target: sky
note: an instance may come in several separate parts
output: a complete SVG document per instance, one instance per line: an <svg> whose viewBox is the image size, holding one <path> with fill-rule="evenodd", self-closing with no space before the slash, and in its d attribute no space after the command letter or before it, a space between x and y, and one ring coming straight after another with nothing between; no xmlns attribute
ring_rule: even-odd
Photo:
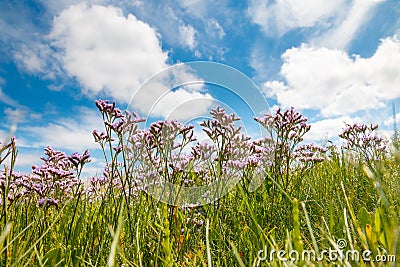
<svg viewBox="0 0 400 267"><path fill-rule="evenodd" d="M304 139L315 142L336 138L346 122L379 123L381 134L389 138L396 124L400 122L400 1L396 0L286 0L212 1L208 0L132 1L101 0L85 1L66 0L0 1L0 143L12 135L17 136L19 152L16 168L28 171L33 164L40 164L43 148L49 145L66 153L90 151L93 157L86 169L88 175L98 174L104 165L99 148L92 136L93 129L103 129L101 117L94 103L95 99L109 99L116 102L120 108L138 112L150 122L160 119L177 119L183 122L197 124L201 120L209 117L208 113L213 107L220 105L240 116L249 136L256 138L258 134L251 117L280 108L293 107L307 116L312 127Z"/></svg>

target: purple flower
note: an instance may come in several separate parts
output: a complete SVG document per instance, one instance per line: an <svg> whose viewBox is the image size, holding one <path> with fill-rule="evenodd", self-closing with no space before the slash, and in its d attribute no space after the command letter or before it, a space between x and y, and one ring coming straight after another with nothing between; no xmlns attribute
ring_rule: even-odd
<svg viewBox="0 0 400 267"><path fill-rule="evenodd" d="M56 206L54 207L58 208L59 203L56 199L50 198L40 198L38 201L38 206L41 207L48 208L52 206Z"/></svg>
<svg viewBox="0 0 400 267"><path fill-rule="evenodd" d="M344 148L352 151L359 152L366 161L378 159L384 156L387 152L386 147L387 141L380 137L375 134L375 131L378 127L378 125L372 125L372 124L368 126L364 124L356 124L358 123L350 124L345 123L346 126L343 130L338 136L346 141Z"/></svg>
<svg viewBox="0 0 400 267"><path fill-rule="evenodd" d="M69 158L68 156L69 161L76 167L74 168L78 168L79 165L83 166L84 164L89 162L92 161L88 158L90 158L90 154L88 150L84 150L86 151L81 155L77 152L73 153Z"/></svg>
<svg viewBox="0 0 400 267"><path fill-rule="evenodd" d="M103 132L100 133L96 130L95 129L92 133L95 139L95 142L101 143L106 140L108 140L111 138L108 138L107 134Z"/></svg>

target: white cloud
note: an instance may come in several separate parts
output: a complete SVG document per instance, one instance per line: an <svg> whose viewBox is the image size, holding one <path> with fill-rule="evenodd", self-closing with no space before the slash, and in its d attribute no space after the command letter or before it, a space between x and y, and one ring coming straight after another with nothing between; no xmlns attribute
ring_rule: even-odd
<svg viewBox="0 0 400 267"><path fill-rule="evenodd" d="M250 66L256 71L255 76L252 78L259 82L260 82L264 81L269 78L270 80L270 76L268 76L269 72L269 70L273 64L271 64L268 57L263 48L258 44L257 44L253 46L250 56L249 61Z"/></svg>
<svg viewBox="0 0 400 267"><path fill-rule="evenodd" d="M63 66L69 75L75 77L83 87L83 92L88 95L105 95L111 97L120 103L128 103L133 95L139 95L140 100L133 103L134 108L146 114L161 96L175 87L171 85L171 80L182 80L189 77L193 80L200 80L192 73L187 73L183 69L178 73L174 73L165 80L160 80L152 86L148 86L137 94L143 83L153 75L167 68L168 54L162 50L158 33L149 25L139 20L132 14L124 16L121 9L111 6L94 6L88 7L84 3L67 8L55 19L50 37L54 46L63 51L59 56ZM176 97L167 101L162 101L156 110L157 115L167 116L170 110L179 105L179 100L188 101L192 98L196 99L200 97L209 98L208 94L178 91L170 93ZM181 41L190 49L194 49L197 43L196 38L196 30L191 26L182 24L179 31ZM202 110L209 105L204 106L194 110Z"/></svg>
<svg viewBox="0 0 400 267"><path fill-rule="evenodd" d="M305 141L321 141L327 139L336 138L342 131L345 126L345 122L351 124L351 123L360 122L360 118L352 118L348 116L345 116L337 118L329 119L325 119L312 123L311 124L311 128L309 132L304 136Z"/></svg>
<svg viewBox="0 0 400 267"><path fill-rule="evenodd" d="M184 120L206 113L211 106L213 100L212 96L204 91L204 80L196 76L196 72L187 64L178 64L164 70L145 82L140 89L136 91L130 103L132 109L141 113L145 116L169 118Z"/></svg>
<svg viewBox="0 0 400 267"><path fill-rule="evenodd" d="M33 151L28 152L24 152L24 151L21 152L19 151L16 162L16 169L19 170L23 167L30 167L33 165L39 165L43 164L43 162L40 157L43 156L43 152L38 151L32 152ZM17 145L18 147L18 142Z"/></svg>
<svg viewBox="0 0 400 267"><path fill-rule="evenodd" d="M74 118L69 117L61 118L56 122L52 122L42 126L29 126L21 127L21 133L25 138L21 145L29 147L37 147L52 146L52 147L79 151L88 148L98 148L98 144L94 142L94 139L91 132L95 129L102 130L104 127L101 120L101 117L97 111L85 108L73 108L73 114L77 116Z"/></svg>
<svg viewBox="0 0 400 267"><path fill-rule="evenodd" d="M347 47L349 43L353 40L357 31L362 24L368 19L368 16L375 6L380 2L385 0L354 0L349 11L344 19L339 21L337 26L328 31L321 36L317 38L314 42L320 45L330 48L338 48L343 49Z"/></svg>
<svg viewBox="0 0 400 267"><path fill-rule="evenodd" d="M13 55L19 69L25 72L32 74L37 74L41 75L41 78L51 80L54 82L62 73L60 68L60 64L54 56L54 52L49 44L42 40L41 41L33 40L28 44L27 43L15 45L18 48L13 51ZM50 88L62 88L62 85L57 85L53 84L48 87Z"/></svg>
<svg viewBox="0 0 400 267"><path fill-rule="evenodd" d="M121 102L127 103L132 94L141 84L144 80L166 67L167 53L162 51L156 31L147 24L139 20L132 13L125 17L120 9L110 6L94 6L88 7L84 4L79 4L68 8L55 18L50 36L54 46L62 50L61 60L65 69L69 75L75 77L84 87L84 92L89 95L103 92Z"/></svg>
<svg viewBox="0 0 400 267"><path fill-rule="evenodd" d="M179 32L181 43L182 41L183 46L187 46L188 48L192 50L196 47L197 43L196 36L196 30L190 25L181 25L179 28Z"/></svg>
<svg viewBox="0 0 400 267"><path fill-rule="evenodd" d="M205 14L207 14L208 8L209 4L210 6L210 1L204 0L180 0L178 1L181 7L185 9L189 13L198 17L204 17Z"/></svg>
<svg viewBox="0 0 400 267"><path fill-rule="evenodd" d="M400 113L396 113L398 114L395 114L394 119L393 117L386 120L385 120L383 124L386 126L390 126L395 124L396 122L396 125L400 124Z"/></svg>
<svg viewBox="0 0 400 267"><path fill-rule="evenodd" d="M7 108L4 109L5 121L8 122L18 122L22 120L27 114L28 113L24 110L19 109L15 109L7 107Z"/></svg>
<svg viewBox="0 0 400 267"><path fill-rule="evenodd" d="M284 81L268 81L263 85L263 89L266 94L275 97L282 106L293 106L300 109L317 109L326 117L351 113L363 110L380 108L384 105L384 101L400 97L400 48L400 42L397 37L383 39L372 58L362 58L358 56L351 57L343 51L305 45L287 50L282 56L283 62L280 73Z"/></svg>
<svg viewBox="0 0 400 267"><path fill-rule="evenodd" d="M296 0L282 0L272 1L252 0L247 11L248 15L254 23L260 26L263 32L267 35L272 36L276 35L281 36L294 29L301 28L312 28L314 37L312 43L330 48L337 48L344 49L352 41L361 25L367 20L372 10L380 3L386 0L345 0L331 1L309 0L298 1Z"/></svg>
<svg viewBox="0 0 400 267"><path fill-rule="evenodd" d="M179 90L168 93L161 98L159 100L152 111L152 113L157 114L162 114L166 119L171 120L176 120L180 121L195 117L201 114L206 114L210 109L214 100L210 94L204 94L197 92L191 92L183 89L179 89Z"/></svg>
<svg viewBox="0 0 400 267"><path fill-rule="evenodd" d="M210 18L206 23L206 32L213 37L218 37L216 38L221 39L225 36L225 32L224 30L217 20L213 18Z"/></svg>
<svg viewBox="0 0 400 267"><path fill-rule="evenodd" d="M300 1L296 0L281 0L273 1L253 0L249 5L247 12L254 23L258 24L267 35L282 35L296 28L311 27L317 24L322 24L338 14L339 10L343 12L345 5L345 0L330 1L310 0L304 0Z"/></svg>
<svg viewBox="0 0 400 267"><path fill-rule="evenodd" d="M3 91L1 87L1 86L3 82L0 82L0 102L2 102L7 105L17 108L26 108L21 105L15 100L11 98L6 94Z"/></svg>
<svg viewBox="0 0 400 267"><path fill-rule="evenodd" d="M45 71L46 67L46 61L45 59L49 57L49 52L50 52L47 46L35 44L35 48L29 47L26 45L22 45L14 54L15 59L23 64L24 64L25 68L28 72L35 73L41 73Z"/></svg>

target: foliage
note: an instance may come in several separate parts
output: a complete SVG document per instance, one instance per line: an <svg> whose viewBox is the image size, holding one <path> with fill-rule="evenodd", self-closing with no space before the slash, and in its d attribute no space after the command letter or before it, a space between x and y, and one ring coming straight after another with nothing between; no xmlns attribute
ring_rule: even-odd
<svg viewBox="0 0 400 267"><path fill-rule="evenodd" d="M104 131L94 130L93 137L104 153L105 165L103 176L81 179L82 168L90 161L90 152L67 154L46 147L43 166L33 166L31 173L23 174L14 170L17 153L16 138L0 145L0 186L2 211L0 215L0 266L251 266L342 266L371 266L396 265L391 255L399 258L399 218L400 162L395 149L390 152L385 141L375 134L376 126L348 125L339 136L347 142L344 147L330 146L326 148L311 144L303 144L303 138L310 128L305 117L292 108L256 119L270 134L264 139L252 141L234 124L240 119L218 107L211 111L212 119L203 122L201 126L211 141L201 143L196 141L192 127L175 121L163 121L152 123L148 129L139 130L139 124L144 120L134 113L123 112L108 100L97 100L96 104L104 120ZM201 192L202 201L213 204L172 202L168 204L158 202L147 194L152 186L165 186L166 181L186 188L211 184L219 181L218 185L230 186L227 191ZM301 254L306 251L315 251L317 256L329 248L344 253L371 250L371 258L386 257L387 263L341 258L331 261L326 257L319 261L314 258L279 261L276 252L274 259L270 260L271 251L293 250ZM258 181L260 188L252 188L252 181Z"/></svg>

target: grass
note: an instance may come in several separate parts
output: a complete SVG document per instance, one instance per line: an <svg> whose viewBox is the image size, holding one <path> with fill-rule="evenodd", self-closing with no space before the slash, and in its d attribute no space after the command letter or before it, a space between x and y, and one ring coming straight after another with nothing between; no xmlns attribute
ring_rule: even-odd
<svg viewBox="0 0 400 267"><path fill-rule="evenodd" d="M90 202L82 195L80 200L72 199L59 207L41 208L31 203L12 202L2 214L1 227L3 231L0 238L1 266L122 266L187 266L284 266L288 264L294 266L326 265L379 266L391 263L373 263L337 261L331 263L327 260L304 262L259 261L257 257L260 250L289 250L295 247L299 252L306 249L318 251L331 248L336 240L345 239L348 245L345 249L365 250L369 249L377 255L385 250L388 255L395 255L399 260L399 209L400 165L398 159L390 157L380 164L378 177L361 165L350 161L343 157L336 157L321 163L303 177L294 177L300 179L298 186L288 194L282 192L275 194L274 207L271 211L271 191L264 185L252 193L246 192L246 184L240 184L220 201L219 205L209 205L188 210L157 203L144 193L129 202L130 221L128 221L128 211L122 198L111 192L98 202Z"/></svg>
<svg viewBox="0 0 400 267"><path fill-rule="evenodd" d="M10 180L17 153L14 145L0 151L6 156L0 157L1 164L7 156L12 158L10 167L4 166L5 182L1 185L2 199L2 210L0 214L0 266L203 266L395 266L400 260L399 223L400 213L400 156L396 149L378 161L363 160L361 154L355 154L343 149L334 152L312 168L292 170L284 186L271 175L259 178L263 181L258 189L251 193L250 182L255 174L251 172L244 172L244 177L228 194L211 204L192 208L182 208L158 202L141 190L135 197L126 195L110 183L105 194L94 200L87 195L74 193L72 198L57 205L39 206L35 199L21 198L10 201L7 197L10 187ZM126 171L122 179L129 179L132 175ZM361 259L354 259L356 251ZM78 174L83 170L77 165ZM363 260L362 256L371 260Z"/></svg>

